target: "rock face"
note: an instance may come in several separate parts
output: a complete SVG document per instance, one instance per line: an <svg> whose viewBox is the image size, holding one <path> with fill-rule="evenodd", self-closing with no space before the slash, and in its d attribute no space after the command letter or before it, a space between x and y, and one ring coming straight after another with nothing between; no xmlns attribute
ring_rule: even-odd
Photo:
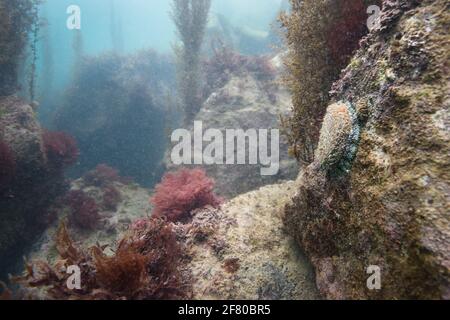
<svg viewBox="0 0 450 320"><path fill-rule="evenodd" d="M225 138L225 129L241 129L245 131L249 129L279 129L279 116L288 114L291 109L291 97L288 91L277 84L277 78L269 80L260 78L256 72L244 72L236 75L232 74L226 84L212 93L206 101L194 120L203 122L203 130L216 129L220 130ZM280 133L280 160L278 174L273 176L261 176L261 165L208 165L202 166L207 172L209 176L216 180L216 193L226 197L232 197L281 180L293 180L298 173L297 162L288 156L288 146ZM275 72L278 67L276 64L278 60L276 58L270 61ZM165 161L169 169L176 169L169 159Z"/></svg>
<svg viewBox="0 0 450 320"><path fill-rule="evenodd" d="M31 242L38 232L46 227L47 209L55 199L64 189L64 180L61 174L49 168L43 146L41 128L35 117L32 107L16 97L11 96L0 98L0 140L11 155L11 160L9 166L6 161L1 163L2 176L0 190L0 276L15 264L15 258L20 257L22 248ZM1 148L2 157L6 154L5 149Z"/></svg>
<svg viewBox="0 0 450 320"><path fill-rule="evenodd" d="M189 275L192 285L192 299L316 299L320 297L315 286L312 266L298 249L293 238L287 235L282 224L282 216L284 205L292 197L295 190L294 181L278 185L267 186L257 191L242 195L225 203L221 209L207 208L194 211L192 221L172 224L178 239L185 249L183 268ZM101 213L103 222L97 229L81 231L69 225L69 232L78 247L89 248L97 244L109 245L106 253L110 255L120 240L130 227L136 226L151 215L151 207L148 202L150 192L135 185L124 185L115 181L114 186L120 193L122 199L115 210ZM44 234L27 257L29 261L46 261L52 264L57 264L58 256L54 241L59 222L55 222ZM86 185L84 180L80 179L72 183L72 190L81 190L95 199L97 203L101 202L102 188ZM48 298L44 288L27 291L37 297ZM60 220L65 220L70 208L62 206L59 211Z"/></svg>
<svg viewBox="0 0 450 320"><path fill-rule="evenodd" d="M258 299L262 300L303 299L317 299L319 296L314 283L314 278L311 266L304 256L298 249L293 239L285 233L281 219L284 205L292 196L295 189L293 181L282 184L263 187L259 190L242 195L228 202L219 210L209 209L200 211L195 214L188 243L189 253L192 259L188 267L192 270L194 282L194 299Z"/></svg>
<svg viewBox="0 0 450 320"><path fill-rule="evenodd" d="M293 201L286 208L284 219L286 226L304 249L315 268L318 287L322 295L330 299L393 298L417 298L450 299L450 169L450 134L448 54L449 50L448 31L450 19L448 1L401 1L385 1L380 27L374 31L362 42L362 46L333 88L332 97L335 103L328 109L314 163L304 170L298 179L299 186ZM367 280L371 274L366 273L370 266L378 266L381 270L381 290L368 290Z"/></svg>

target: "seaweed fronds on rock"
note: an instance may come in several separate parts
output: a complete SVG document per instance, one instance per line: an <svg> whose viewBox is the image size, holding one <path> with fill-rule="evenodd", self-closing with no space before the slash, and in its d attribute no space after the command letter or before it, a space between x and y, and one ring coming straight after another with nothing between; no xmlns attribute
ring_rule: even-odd
<svg viewBox="0 0 450 320"><path fill-rule="evenodd" d="M183 259L183 245L177 240L177 236L173 224L164 219L156 218L150 218L147 222L145 228L137 229L131 232L128 237L124 238L119 247L123 247L127 250L141 254L146 258L146 270L147 284L140 293L140 296L146 299L179 299L189 297L191 290L190 278L186 274L186 270L182 269Z"/></svg>
<svg viewBox="0 0 450 320"><path fill-rule="evenodd" d="M214 180L208 177L203 169L183 169L176 172L168 173L163 177L162 181L155 189L155 194L149 201L155 206L153 214L156 217L164 217L171 221L178 221L189 218L192 211L210 205L217 208L223 200L214 193Z"/></svg>
<svg viewBox="0 0 450 320"><path fill-rule="evenodd" d="M69 205L71 212L69 218L70 224L82 229L93 229L97 227L101 217L99 214L99 209L95 199L91 198L84 192L80 190L74 190L67 193L66 200Z"/></svg>
<svg viewBox="0 0 450 320"><path fill-rule="evenodd" d="M136 252L130 251L120 245L114 256L109 257L99 250L93 250L95 261L96 277L99 285L107 292L113 292L115 295L127 297L134 297L147 285L146 268L147 258L141 254Z"/></svg>
<svg viewBox="0 0 450 320"><path fill-rule="evenodd" d="M48 226L47 222L49 217L47 214L57 198L66 192L67 184L63 175L64 166L59 163L57 165L50 161L43 144L42 135L43 131L31 106L17 96L0 97L0 138L2 142L0 148L0 255L0 273L4 275L13 271L16 261L21 259L24 247L32 244L42 231ZM6 1L0 1L2 5Z"/></svg>
<svg viewBox="0 0 450 320"><path fill-rule="evenodd" d="M145 228L138 231L131 231L123 237L113 255L103 253L107 246L98 245L87 250L78 249L72 241L64 224L59 227L56 239L56 247L61 259L52 266L45 262L26 263L25 275L12 279L26 288L45 288L45 298L60 299L101 300L113 300L134 299L138 300L157 299L182 299L189 296L190 288L189 278L182 271L182 251L181 246L178 242L171 224L161 219L149 219ZM67 268L72 265L79 266L81 273L81 289L68 290L67 283L69 276L66 272Z"/></svg>
<svg viewBox="0 0 450 320"><path fill-rule="evenodd" d="M366 24L367 18L366 9L368 4L379 5L381 1L351 0L328 1L324 0L290 0L291 10L289 14L282 14L280 18L282 25L286 31L286 43L289 50L284 60L288 70L285 81L293 93L293 115L283 120L283 126L291 147L291 153L301 162L307 166L314 161L314 152L319 140L321 124L330 100L329 92L334 81L338 80L340 72L350 61L351 56L358 47L361 39L368 31Z"/></svg>
<svg viewBox="0 0 450 320"><path fill-rule="evenodd" d="M46 153L48 159L52 166L59 168L70 166L76 163L79 155L79 152L76 141L73 137L68 134L64 132L52 132L45 130L42 135L43 139L44 149Z"/></svg>
<svg viewBox="0 0 450 320"><path fill-rule="evenodd" d="M61 300L66 299L89 299L88 296L96 286L96 282L94 277L95 271L92 258L88 253L81 250L75 246L69 234L65 224L61 224L57 231L55 238L55 244L59 257L53 267L44 261L25 262L25 270L22 276L11 277L11 281L20 285L24 290L20 294L30 298L40 298L41 293L37 293L34 289L45 288L45 298ZM70 290L67 284L70 274L66 273L69 266L79 266L81 271L82 289Z"/></svg>
<svg viewBox="0 0 450 320"><path fill-rule="evenodd" d="M110 186L106 186L103 190L102 203L101 205L103 209L112 211L116 211L117 209L118 204L120 203L122 199L121 194L118 189L114 186L112 185L108 185Z"/></svg>

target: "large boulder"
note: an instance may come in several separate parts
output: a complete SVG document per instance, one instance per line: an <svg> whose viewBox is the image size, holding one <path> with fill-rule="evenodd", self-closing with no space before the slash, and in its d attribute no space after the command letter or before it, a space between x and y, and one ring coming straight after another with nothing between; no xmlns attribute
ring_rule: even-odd
<svg viewBox="0 0 450 320"><path fill-rule="evenodd" d="M363 39L362 46L333 88L332 95L333 104L329 108L323 123L319 145L316 151L314 163L303 171L298 179L299 187L293 201L287 206L284 218L286 227L303 248L315 267L318 287L322 295L331 299L354 299L377 298L399 299L410 298L433 299L450 299L450 175L450 134L448 52L448 30L450 18L447 0L411 1L385 1L380 26ZM381 289L371 287L367 282L374 284L369 278L377 270L381 271Z"/></svg>
<svg viewBox="0 0 450 320"><path fill-rule="evenodd" d="M194 282L194 299L213 299L304 300L318 299L319 295L314 282L314 274L310 263L296 245L295 240L285 232L282 222L283 207L296 190L294 182L286 182L282 184L266 186L258 190L241 195L225 203L221 209L207 209L198 211L190 224L187 242L191 261L187 266L192 270Z"/></svg>
<svg viewBox="0 0 450 320"><path fill-rule="evenodd" d="M0 98L0 159L0 178L1 182L0 189L0 276L15 267L16 257L20 257L23 247L31 243L36 235L46 227L48 216L48 208L58 195L64 192L65 183L61 172L50 165L43 146L42 130L36 118L33 108L19 98L12 96Z"/></svg>
<svg viewBox="0 0 450 320"><path fill-rule="evenodd" d="M280 65L278 56L272 59L262 58L244 58L236 56L228 60L241 59L248 61L246 66L233 68L229 66L217 72L220 76L220 81L210 81L209 83L221 83L214 88L194 120L201 121L203 126L203 131L210 129L217 129L221 131L225 140L226 129L244 130L253 129L280 129L279 121L280 115L286 116L291 110L291 95L283 86L279 85ZM284 138L280 133L280 160L278 174L266 176L261 174L262 165L239 164L229 165L207 165L201 166L216 182L216 193L226 197L233 197L257 189L262 186L276 183L282 180L292 180L298 175L298 166L295 160L288 155L288 147ZM169 169L176 169L170 158L166 156L166 164ZM226 152L222 163L226 163ZM191 125L190 132L193 137L193 129ZM204 146L208 145L204 141Z"/></svg>
<svg viewBox="0 0 450 320"><path fill-rule="evenodd" d="M150 50L130 55L122 55L108 53L93 57L84 57L63 100L62 106L55 111L54 124L57 129L66 131L75 137L79 143L80 153L79 163L71 170L71 176L78 178L86 172L93 169L100 163L104 163L120 170L122 175L132 177L141 184L151 186L159 180L161 172L162 157L164 153L166 140L165 129L169 92L173 90L175 77L173 63L169 58L161 56Z"/></svg>

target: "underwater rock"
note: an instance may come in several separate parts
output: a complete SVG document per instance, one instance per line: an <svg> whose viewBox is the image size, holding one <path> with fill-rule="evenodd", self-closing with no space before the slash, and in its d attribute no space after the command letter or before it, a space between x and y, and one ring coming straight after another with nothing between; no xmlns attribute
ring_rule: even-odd
<svg viewBox="0 0 450 320"><path fill-rule="evenodd" d="M315 286L312 267L300 251L291 237L285 233L281 218L284 206L295 191L294 181L278 185L267 186L257 191L242 195L226 203L220 208L208 207L194 211L190 221L172 223L167 221L168 226L174 230L178 242L183 247L182 272L188 275L191 291L189 296L194 299L316 299L320 297ZM68 229L70 235L77 247L85 251L93 247L106 247L105 254L112 257L120 242L127 234L144 230L150 221L149 191L134 185L125 185L116 181L115 186L123 196L116 211L102 214L108 223L96 230L83 231L73 228ZM59 223L66 219L65 214L69 212L64 206L58 209L61 213L60 220L55 222L36 243L34 249L27 257L27 261L44 261L50 265L58 265L58 255L56 251L55 242ZM87 186L81 178L72 183L72 190L81 190L100 202L102 192L101 187ZM21 288L27 294L41 298L49 298L44 286L38 289ZM155 250L150 242L146 250Z"/></svg>
<svg viewBox="0 0 450 320"><path fill-rule="evenodd" d="M287 182L282 184L267 186L260 189L237 197L225 203L221 209L209 208L197 211L189 227L187 242L188 252L192 259L188 266L192 269L194 284L194 299L275 299L279 300L288 299L315 299L319 297L314 282L314 277L310 264L296 246L292 238L285 233L281 218L284 205L295 192L295 182Z"/></svg>
<svg viewBox="0 0 450 320"><path fill-rule="evenodd" d="M279 114L287 115L291 109L291 97L288 91L278 84L278 70L275 59L266 61L266 65L263 64L264 59L260 59L256 65L248 61L241 69L234 65L229 68L226 81L221 87L215 89L206 101L194 120L203 122L203 130L212 129L220 129L225 137L225 129L241 129L245 131L249 129L279 129ZM280 142L280 163L279 174L272 176L261 176L262 165L205 165L200 167L207 172L208 176L216 181L216 193L222 196L231 197L256 189L262 186L277 183L278 181L294 179L298 173L298 165L295 160L288 155L288 145L282 136ZM165 161L168 169L173 170L178 168L171 163L169 152ZM241 57L235 57L231 63L240 64L234 60ZM218 72L222 77L224 72Z"/></svg>
<svg viewBox="0 0 450 320"><path fill-rule="evenodd" d="M168 111L169 92L175 88L175 73L173 64L170 58L159 55L150 49L131 55L121 55L109 53L93 57L84 57L71 85L68 90L62 106L56 110L54 121L57 129L66 131L77 139L80 151L79 163L70 172L72 176L78 177L102 162L120 170L123 175L132 177L142 185L151 186L158 181L162 172L162 161L166 140L165 130Z"/></svg>
<svg viewBox="0 0 450 320"><path fill-rule="evenodd" d="M65 183L61 171L50 166L44 149L43 138L43 131L35 116L32 107L20 99L14 96L0 97L0 140L9 150L13 163L1 168L1 172L5 171L8 175L7 179L3 176L1 182L5 184L0 187L0 277L15 267L16 259L20 259L20 253L24 246L29 245L37 235L45 229L49 213L48 209L57 196L65 192ZM2 167L9 163L1 162Z"/></svg>
<svg viewBox="0 0 450 320"><path fill-rule="evenodd" d="M135 222L150 216L151 206L148 200L151 194L149 190L142 188L135 184L125 184L119 181L111 182L108 186L92 185L89 180L79 179L71 183L69 195L72 192L81 192L92 199L98 206L98 214L100 220L94 228L80 229L77 225L68 224L68 228L70 235L75 242L79 244L81 248L87 249L99 243L103 245L107 244L113 246L131 226L134 220ZM38 260L47 261L51 264L56 263L55 248L55 236L61 221L68 222L73 211L71 207L71 202L63 202L55 203L54 210L58 211L58 219L54 221L34 244L33 249L27 254L27 260L31 261ZM119 193L120 197L117 202L115 208L106 207L102 206L109 188L113 187Z"/></svg>
<svg viewBox="0 0 450 320"><path fill-rule="evenodd" d="M448 64L448 26L450 19L447 1L384 1L380 28L369 34L362 42L362 46L333 87L332 98L337 104L330 106L323 125L321 142L314 162L299 175L296 195L285 211L284 224L303 249L315 268L317 285L323 297L334 299L450 299L450 175L449 72L441 66ZM350 118L339 101L346 101L354 107L360 130L359 139L350 139ZM378 266L381 271L381 290L370 290L367 284L369 266ZM346 164L337 178L320 170L322 163L334 165ZM359 140L357 152L353 154L353 148L351 140ZM342 117L330 117L339 110L343 111Z"/></svg>
<svg viewBox="0 0 450 320"><path fill-rule="evenodd" d="M30 105L15 96L10 96L6 97L2 97L0 101L0 118L1 124L0 128L3 140L8 144L13 152L18 167L30 167L45 168L46 164L45 154L41 151L42 145L41 128Z"/></svg>

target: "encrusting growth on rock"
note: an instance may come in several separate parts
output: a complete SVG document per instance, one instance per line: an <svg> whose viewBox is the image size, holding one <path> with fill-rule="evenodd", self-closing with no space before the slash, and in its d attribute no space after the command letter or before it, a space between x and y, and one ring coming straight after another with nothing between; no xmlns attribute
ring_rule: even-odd
<svg viewBox="0 0 450 320"><path fill-rule="evenodd" d="M432 0L416 1L384 1L379 26L361 41L361 48L331 88L331 99L338 102L329 106L323 122L320 139L313 164L305 168L298 179L296 196L286 207L283 219L288 232L294 236L314 266L317 286L322 296L328 299L448 299L450 291L450 232L448 201L450 194L448 165L450 161L448 126L448 69L441 67L448 64L449 43L448 38L449 13L447 0ZM371 290L367 285L369 266L378 266L381 271L381 290Z"/></svg>
<svg viewBox="0 0 450 320"><path fill-rule="evenodd" d="M348 102L339 102L329 106L322 125L319 142L315 154L314 163L322 169L333 175L348 172L351 167L351 162L356 154L360 131L358 120L353 106Z"/></svg>

